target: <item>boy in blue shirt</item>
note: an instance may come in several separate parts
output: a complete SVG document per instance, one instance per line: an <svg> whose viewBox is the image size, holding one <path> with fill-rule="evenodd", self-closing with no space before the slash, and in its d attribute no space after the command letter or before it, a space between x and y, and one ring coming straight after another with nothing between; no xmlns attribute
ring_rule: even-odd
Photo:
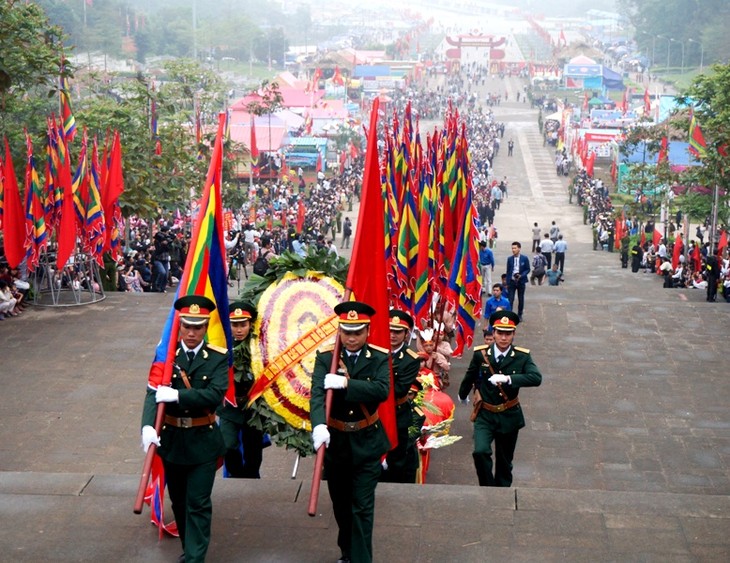
<svg viewBox="0 0 730 563"><path fill-rule="evenodd" d="M484 319L489 319L492 314L499 308L509 311L511 310L511 306L509 300L503 296L501 284L497 283L492 286L492 296L486 301L484 315Z"/></svg>

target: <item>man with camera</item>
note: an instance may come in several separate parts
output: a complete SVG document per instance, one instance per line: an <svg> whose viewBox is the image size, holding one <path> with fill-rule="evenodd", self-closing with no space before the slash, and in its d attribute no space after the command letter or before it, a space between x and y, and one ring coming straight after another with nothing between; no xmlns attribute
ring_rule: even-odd
<svg viewBox="0 0 730 563"><path fill-rule="evenodd" d="M531 270L529 258L521 254L521 243L515 240L511 246L512 254L507 261L506 275L508 282L508 296L513 312L515 309L515 295L519 300L517 312L521 321L524 309L524 296L526 284L529 274Z"/></svg>
<svg viewBox="0 0 730 563"><path fill-rule="evenodd" d="M167 288L171 254L170 256L171 247L174 237L169 231L169 227L163 225L159 231L154 236L153 269L154 267L153 278L152 291L166 293L166 286Z"/></svg>

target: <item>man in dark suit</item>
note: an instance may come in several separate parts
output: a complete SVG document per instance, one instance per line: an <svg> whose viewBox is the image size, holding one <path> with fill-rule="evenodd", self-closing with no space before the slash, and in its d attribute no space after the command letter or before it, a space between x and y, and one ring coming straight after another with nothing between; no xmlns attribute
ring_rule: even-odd
<svg viewBox="0 0 730 563"><path fill-rule="evenodd" d="M336 520L339 528L338 542L341 552L340 562L367 563L372 561L372 534L374 518L375 490L382 471L380 460L391 446L377 412L378 405L388 398L390 380L389 351L367 343L370 318L376 312L368 304L352 301L339 304L333 309L339 318L338 336L342 345L336 373L330 373L333 356L333 346L322 349L317 354L313 372L310 405L313 444L316 452L323 444L326 448L324 470ZM328 419L325 412L325 396L328 389L333 389L331 411Z"/></svg>
<svg viewBox="0 0 730 563"><path fill-rule="evenodd" d="M524 296L526 284L530 271L530 261L528 257L521 254L521 243L516 241L511 244L512 255L507 260L506 274L508 282L508 298L511 304L512 311L515 311L515 293L519 301L519 305L517 309L517 313L521 321L524 309Z"/></svg>
<svg viewBox="0 0 730 563"><path fill-rule="evenodd" d="M233 339L233 359L236 406L228 403L219 407L220 426L227 450L225 457L225 466L228 476L232 478L260 478L260 469L264 444L264 433L249 423L252 413L248 406L248 394L254 382L254 376L251 370L251 353L250 344L253 333L251 327L257 316L256 308L248 302L238 301L229 304L229 316ZM241 445L243 452L241 456Z"/></svg>
<svg viewBox="0 0 730 563"><path fill-rule="evenodd" d="M172 508L184 551L178 560L184 563L204 562L209 543L212 512L211 496L218 460L225 452L223 437L216 422L215 411L222 401L228 386L228 357L226 349L207 344L204 340L211 312L215 309L215 304L205 296L189 295L178 299L174 305L179 312L181 338L175 353L175 361L170 385L148 386L142 418L142 441L145 452L153 442L158 445L158 452L163 461ZM166 403L164 423L159 438L153 426L159 402Z"/></svg>
<svg viewBox="0 0 730 563"><path fill-rule="evenodd" d="M384 482L415 483L419 461L415 440L409 438L409 429L413 421L413 407L412 398L420 388L417 378L421 364L421 357L408 346L414 324L412 317L406 312L393 309L389 314L391 357L396 408L396 420L399 445L387 454L385 466L381 479Z"/></svg>
<svg viewBox="0 0 730 563"><path fill-rule="evenodd" d="M462 404L468 403L469 392L475 391L474 445L473 458L480 486L510 487L512 482L512 463L519 430L526 425L518 395L520 387L540 386L542 375L532 359L528 349L513 346L513 339L519 318L513 311L497 311L488 319L493 328L494 344L475 347L473 357L460 386L458 396ZM492 442L494 442L495 463L493 473Z"/></svg>

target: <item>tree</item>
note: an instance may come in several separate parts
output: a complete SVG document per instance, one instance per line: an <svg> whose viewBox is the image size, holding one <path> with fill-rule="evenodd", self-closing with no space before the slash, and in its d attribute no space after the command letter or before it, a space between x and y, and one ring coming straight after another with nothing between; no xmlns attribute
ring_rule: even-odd
<svg viewBox="0 0 730 563"><path fill-rule="evenodd" d="M728 156L730 152L730 99L727 94L730 90L730 64L721 65L717 64L712 66L710 72L697 76L686 92L677 98L681 104L693 108L694 114L700 126L707 144L706 157L702 158L702 166L692 167L683 174L683 184L688 185L704 186L708 188L719 187L720 195L718 214L722 224L727 225L730 218L727 205L730 200L727 195L730 190L730 170L728 170ZM688 114L684 118L685 130L689 131Z"/></svg>

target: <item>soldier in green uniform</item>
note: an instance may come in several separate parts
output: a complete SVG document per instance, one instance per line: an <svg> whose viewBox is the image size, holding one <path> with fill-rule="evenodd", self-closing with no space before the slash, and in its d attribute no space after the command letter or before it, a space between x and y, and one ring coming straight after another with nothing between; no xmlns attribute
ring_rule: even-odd
<svg viewBox="0 0 730 563"><path fill-rule="evenodd" d="M171 385L147 389L142 419L142 439L145 452L153 442L158 445L158 452L163 461L172 508L184 551L179 560L184 563L204 562L210 539L212 508L211 496L218 460L225 452L223 437L216 422L215 411L222 401L228 386L228 358L226 349L207 344L204 340L211 312L215 309L215 304L205 296L189 295L178 299L174 305L179 312L181 338L176 350ZM153 427L157 406L160 402L166 403L164 423L159 438Z"/></svg>
<svg viewBox="0 0 730 563"><path fill-rule="evenodd" d="M418 453L415 440L409 438L409 428L413 421L413 409L412 398L420 388L417 378L421 364L421 357L406 345L414 325L412 317L406 312L393 309L389 314L391 357L396 408L396 420L398 436L398 446L388 452L381 481L386 482L415 483L418 466Z"/></svg>
<svg viewBox="0 0 730 563"><path fill-rule="evenodd" d="M228 476L234 478L260 478L264 437L264 433L250 424L251 410L247 408L248 394L254 382L254 376L251 370L251 354L250 345L252 334L252 323L256 320L257 312L254 306L249 303L240 301L229 304L229 316L233 338L233 359L236 406L226 403L218 408L221 430L227 450L225 457L225 466ZM241 456L240 445L244 450Z"/></svg>
<svg viewBox="0 0 730 563"><path fill-rule="evenodd" d="M338 336L342 344L337 373L330 373L333 356L333 346L318 351L313 372L310 405L313 444L315 451L325 444L324 472L338 527L338 545L341 550L340 562L367 563L372 561L372 534L374 518L375 490L382 471L381 458L388 451L390 444L377 412L378 405L387 399L390 385L389 351L367 343L370 318L376 312L367 304L352 301L339 304L333 309L339 318ZM325 415L325 396L328 389L334 390L329 418Z"/></svg>
<svg viewBox="0 0 730 563"><path fill-rule="evenodd" d="M510 487L512 482L512 463L519 430L526 425L518 395L520 387L540 386L542 375L531 357L528 349L512 346L519 315L510 311L496 311L490 317L489 321L494 333L494 344L474 347L474 354L458 392L460 403L465 404L471 391L475 390L473 421L474 425L474 445L473 458L480 486ZM492 458L492 442L494 442L494 473Z"/></svg>

